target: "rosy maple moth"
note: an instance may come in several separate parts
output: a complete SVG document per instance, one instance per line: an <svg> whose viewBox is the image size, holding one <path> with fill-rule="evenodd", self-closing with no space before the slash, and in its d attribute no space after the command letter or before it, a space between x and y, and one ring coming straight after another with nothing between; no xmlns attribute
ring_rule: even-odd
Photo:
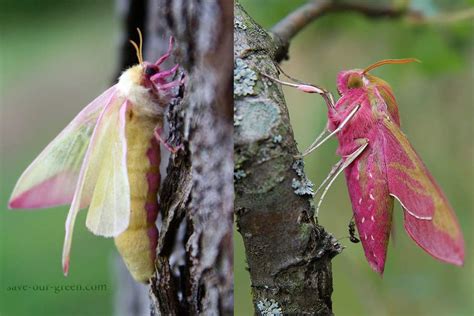
<svg viewBox="0 0 474 316"><path fill-rule="evenodd" d="M88 207L86 226L94 234L107 237L114 237L116 246L134 279L145 283L153 274L158 231L155 222L158 212L157 195L160 183L160 132L163 125L163 114L172 97L172 88L182 84L181 79L169 82L168 78L176 72L178 65L169 70L161 71L160 66L171 54L174 39L170 38L168 52L162 56L154 63L144 62L142 54L142 37L140 31L140 46L131 41L137 51L139 63L123 72L116 84L104 92L83 109L55 139L45 148L20 177L14 189L9 202L9 208L36 209L71 204L65 227L66 231L62 257L63 272L66 276L69 270L71 243L76 217L80 209Z"/></svg>
<svg viewBox="0 0 474 316"><path fill-rule="evenodd" d="M366 257L372 269L381 274L384 270L388 243L392 225L392 215L394 204L394 198L399 201L404 211L404 224L406 232L419 246L435 258L447 263L462 265L464 261L464 239L455 214L446 197L401 130L398 108L393 92L389 84L381 79L368 73L375 68L388 64L399 64L418 61L414 59L390 59L380 61L364 69L357 69L340 72L337 78L337 89L341 96L337 102L327 90L312 85L287 83L265 75L273 80L309 93L317 93L323 96L328 108L328 123L326 128L300 157L309 154L332 136L336 135L339 142L337 153L342 157L315 193L325 187L316 209L316 214L329 187L340 173L344 170L355 221ZM354 227L350 228L351 240L357 243L358 239L354 235Z"/></svg>

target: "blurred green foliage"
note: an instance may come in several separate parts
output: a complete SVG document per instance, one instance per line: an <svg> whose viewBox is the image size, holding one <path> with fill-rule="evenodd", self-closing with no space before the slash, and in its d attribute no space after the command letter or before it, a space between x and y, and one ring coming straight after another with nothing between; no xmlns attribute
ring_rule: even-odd
<svg viewBox="0 0 474 316"><path fill-rule="evenodd" d="M114 265L116 255L112 240L93 236L84 226L86 212L81 212L77 221L73 240L70 275L66 278L62 275L61 256L65 222L68 207L64 207L30 212L14 212L7 210L7 201L15 183L21 173L36 156L84 106L110 85L116 64L116 49L114 40L119 36L113 1L4 1L0 2L1 37L0 64L1 69L0 86L1 98L0 121L0 315L111 315L113 310L113 297L115 292ZM79 290L78 286L84 287L105 286L99 289Z"/></svg>
<svg viewBox="0 0 474 316"><path fill-rule="evenodd" d="M24 0L20 1L10 0L0 0L0 6L3 17L8 17L12 20L19 17L23 18L27 16L35 17L39 15L48 14L52 14L56 16L69 16L74 14L76 10L96 10L99 6L106 7L110 7L112 1L102 1L100 2L92 0L69 0L65 1L49 0Z"/></svg>
<svg viewBox="0 0 474 316"><path fill-rule="evenodd" d="M333 260L334 293L333 304L335 315L474 315L472 295L474 291L473 242L473 191L474 162L473 119L474 41L472 20L453 24L414 25L398 20L371 20L354 13L326 15L308 26L292 41L289 54L290 60L282 63L282 67L291 75L304 81L318 84L336 93L335 84L337 73L342 70L361 68L381 59L415 57L421 60L423 64L395 65L382 67L372 72L391 84L398 101L403 130L449 198L459 218L466 240L466 264L460 268L438 262L421 250L404 232L402 210L397 206L394 213L395 237L390 242L384 278L380 277L370 269L360 245L349 243L347 226L352 215L352 211L344 178L340 177L334 184L322 206L319 222L340 239L346 249ZM304 150L324 127L326 120L326 109L322 99L315 95L307 95L290 88L284 88L291 119L300 150ZM241 236L235 232L235 315L249 315L253 313L250 284ZM252 17L265 28L269 28L305 1L264 0L260 1L242 0L241 4ZM320 184L338 158L335 153L338 142L334 139L306 158L306 173L314 183ZM471 7L474 1L433 1L411 3L430 15ZM368 1L376 5L390 1Z"/></svg>

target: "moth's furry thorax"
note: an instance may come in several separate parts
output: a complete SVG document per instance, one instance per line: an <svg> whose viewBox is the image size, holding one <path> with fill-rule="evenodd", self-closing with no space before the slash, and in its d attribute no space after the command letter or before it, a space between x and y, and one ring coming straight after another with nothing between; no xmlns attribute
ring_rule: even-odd
<svg viewBox="0 0 474 316"><path fill-rule="evenodd" d="M144 68L140 63L139 65L133 66L122 73L117 84L117 89L120 94L132 103L137 114L148 115L148 116L163 115L164 107L158 95L150 88L144 87L144 74L143 76Z"/></svg>

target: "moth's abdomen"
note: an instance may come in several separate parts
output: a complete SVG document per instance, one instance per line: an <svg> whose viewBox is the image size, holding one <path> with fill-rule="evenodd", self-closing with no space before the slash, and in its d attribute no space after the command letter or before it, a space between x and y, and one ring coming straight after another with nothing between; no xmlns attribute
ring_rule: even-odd
<svg viewBox="0 0 474 316"><path fill-rule="evenodd" d="M155 126L162 123L157 119L137 115L131 108L127 114L126 130L127 148L127 165L130 188L131 207L130 220L127 230L115 238L115 243L127 267L134 279L140 282L146 282L151 277L154 270L155 255L158 233L155 223L158 211L157 193L159 189L160 177L159 169L160 159L160 147L153 134Z"/></svg>

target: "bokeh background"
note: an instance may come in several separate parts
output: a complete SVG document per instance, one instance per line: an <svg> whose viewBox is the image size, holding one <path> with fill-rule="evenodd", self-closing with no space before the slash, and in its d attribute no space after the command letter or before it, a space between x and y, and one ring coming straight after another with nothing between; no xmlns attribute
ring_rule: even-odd
<svg viewBox="0 0 474 316"><path fill-rule="evenodd" d="M474 25L472 19L461 23L451 24L412 25L399 20L371 20L356 14L347 13L322 17L302 31L292 42L290 49L290 60L282 63L283 69L294 77L323 86L336 94L335 86L337 73L342 70L365 67L378 60L389 58L417 57L423 64L394 65L382 67L371 72L390 83L398 100L403 130L447 195L459 218L466 241L466 259L464 268L460 268L438 262L421 250L404 232L401 209L397 204L394 214L396 236L390 242L384 277L380 277L370 269L360 244L353 244L346 238L341 240L346 249L333 260L334 293L333 304L335 315L474 315L473 227L474 157L473 123L474 89ZM326 108L321 97L302 93L290 88L283 88L286 98L295 135L300 150L304 150L324 128L326 120ZM319 222L338 238L348 237L347 225L353 215L344 178L341 176L334 184L322 206ZM236 315L251 315L253 311L249 279L241 236L236 232L234 237L235 247L235 299ZM267 0L263 1L241 0L243 6L251 16L264 27L269 28L305 1ZM337 142L334 138L305 159L307 176L318 186L338 159L335 153ZM473 7L474 1L424 1L412 1L412 5L430 15ZM371 1L374 5L391 3L389 1Z"/></svg>
<svg viewBox="0 0 474 316"><path fill-rule="evenodd" d="M0 315L109 315L113 314L114 298L117 293L116 266L116 251L112 240L94 236L84 227L86 211L81 212L77 221L73 241L70 274L66 279L62 274L61 255L64 233L64 224L69 207L61 207L39 211L14 212L7 209L7 201L17 179L23 171L36 156L67 124L81 109L110 85L117 68L118 52L117 46L120 28L116 7L113 0L102 1L80 0L55 1L51 0L30 0L16 1L0 0L0 66L0 102ZM64 286L88 286L90 290L65 290ZM17 289L24 285L29 286L27 290Z"/></svg>

